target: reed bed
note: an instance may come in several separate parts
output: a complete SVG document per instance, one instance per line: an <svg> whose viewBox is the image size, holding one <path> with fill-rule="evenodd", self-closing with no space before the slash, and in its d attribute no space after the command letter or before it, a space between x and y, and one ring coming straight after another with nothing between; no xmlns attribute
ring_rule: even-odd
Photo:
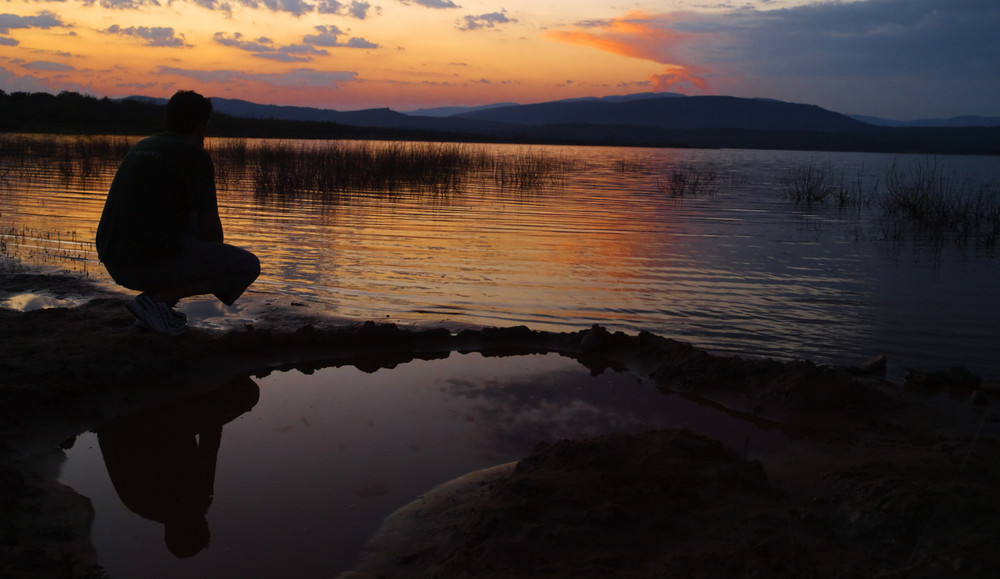
<svg viewBox="0 0 1000 579"><path fill-rule="evenodd" d="M502 189L513 189L519 191L526 191L535 189L555 183L561 175L575 167L575 163L571 160L558 158L526 150L522 150L513 154L503 155L489 155L481 157L484 162L478 170L485 173L486 178L496 186Z"/></svg>
<svg viewBox="0 0 1000 579"><path fill-rule="evenodd" d="M970 178L953 172L937 159L921 159L905 165L894 161L884 168L880 177L866 177L862 168L851 181L827 165L804 164L787 171L779 181L779 189L798 204L821 204L832 198L841 209L873 210L879 222L880 236L885 240L897 242L911 236L936 246L951 242L962 246L972 244L982 248L995 249L1000 243L1000 182L974 184Z"/></svg>
<svg viewBox="0 0 1000 579"><path fill-rule="evenodd" d="M460 194L472 183L490 183L497 187L524 190L540 187L555 180L565 164L554 158L527 150L511 154L490 153L486 148L460 144L386 142L382 143L329 141L321 142L224 141L211 148L217 169L217 180L225 187L239 187L239 182L249 182L257 198L264 199L310 196L328 198L357 193L391 195L409 192L440 195Z"/></svg>
<svg viewBox="0 0 1000 579"><path fill-rule="evenodd" d="M3 134L0 138L0 186L12 186L16 183L29 186L35 183L55 180L64 184L87 185L97 179L112 175L118 164L135 142L135 138L116 136L63 136L49 135Z"/></svg>
<svg viewBox="0 0 1000 579"><path fill-rule="evenodd" d="M441 195L460 193L473 183L489 184L497 188L526 191L556 182L560 174L571 167L571 162L527 149L503 153L467 144L327 141L278 141L243 139L208 139L207 147L215 162L217 184L222 189L237 190L250 189L260 200L289 199L303 196L334 197L352 193L390 195L413 192ZM117 136L89 136L23 135L0 135L0 187L56 181L86 185L99 178L110 179L122 159L137 139Z"/></svg>

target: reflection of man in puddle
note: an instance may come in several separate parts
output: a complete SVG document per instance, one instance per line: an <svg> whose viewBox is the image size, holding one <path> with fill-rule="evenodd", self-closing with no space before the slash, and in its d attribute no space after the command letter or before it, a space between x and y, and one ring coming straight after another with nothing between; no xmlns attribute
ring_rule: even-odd
<svg viewBox="0 0 1000 579"><path fill-rule="evenodd" d="M249 377L243 377L205 395L155 408L120 420L98 430L98 439L110 478L122 502L137 515L165 524L165 538L168 549L178 557L191 557L208 545L210 536L206 516L213 497L216 463L223 425L253 408L259 397L259 388Z"/></svg>

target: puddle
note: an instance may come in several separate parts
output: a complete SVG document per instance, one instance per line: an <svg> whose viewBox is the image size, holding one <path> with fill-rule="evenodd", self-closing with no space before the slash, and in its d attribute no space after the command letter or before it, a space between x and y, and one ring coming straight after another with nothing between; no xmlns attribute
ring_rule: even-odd
<svg viewBox="0 0 1000 579"><path fill-rule="evenodd" d="M295 370L237 379L200 398L157 409L80 436L67 458L60 480L92 500L96 514L91 537L100 563L113 578L290 576L299 578L330 577L352 567L359 552L385 517L435 486L469 472L525 457L538 442L662 428L690 428L744 452L748 438L751 457L781 451L789 441L777 430L766 430L676 395L666 395L628 373L604 370L555 354L500 357L456 353L441 359L412 361L390 369L373 370L369 365L330 367L306 373Z"/></svg>
<svg viewBox="0 0 1000 579"><path fill-rule="evenodd" d="M246 324L252 324L258 321L252 310L261 306L254 301L245 300L232 306L227 306L211 296L195 296L181 301L178 305L178 309L187 315L191 327L225 331L242 328Z"/></svg>
<svg viewBox="0 0 1000 579"><path fill-rule="evenodd" d="M60 298L42 293L23 293L14 295L0 301L0 307L14 310L22 312L61 307L77 307L89 299L81 296Z"/></svg>

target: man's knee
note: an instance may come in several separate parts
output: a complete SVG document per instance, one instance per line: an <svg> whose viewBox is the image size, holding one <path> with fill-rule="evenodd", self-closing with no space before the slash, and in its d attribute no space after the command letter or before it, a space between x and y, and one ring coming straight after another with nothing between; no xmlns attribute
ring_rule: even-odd
<svg viewBox="0 0 1000 579"><path fill-rule="evenodd" d="M261 264L259 258L252 252L245 250L241 250L243 254L241 261L241 269L250 281L251 282L255 280L259 277L261 270Z"/></svg>

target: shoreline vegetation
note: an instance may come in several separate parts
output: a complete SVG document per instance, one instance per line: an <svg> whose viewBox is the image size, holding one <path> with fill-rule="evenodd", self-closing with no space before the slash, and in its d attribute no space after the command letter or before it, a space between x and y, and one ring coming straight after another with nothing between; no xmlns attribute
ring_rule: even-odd
<svg viewBox="0 0 1000 579"><path fill-rule="evenodd" d="M331 139L506 143L685 148L729 148L934 154L1000 155L1000 127L886 127L859 124L860 128L821 130L766 130L713 128L697 129L669 129L639 126L582 124L529 126L511 125L479 130L382 128L329 122L247 118L215 113L209 127L209 136L290 139ZM121 100L102 99L73 92L64 92L57 95L0 91L0 132L143 135L158 131L162 128L163 105L129 99Z"/></svg>

